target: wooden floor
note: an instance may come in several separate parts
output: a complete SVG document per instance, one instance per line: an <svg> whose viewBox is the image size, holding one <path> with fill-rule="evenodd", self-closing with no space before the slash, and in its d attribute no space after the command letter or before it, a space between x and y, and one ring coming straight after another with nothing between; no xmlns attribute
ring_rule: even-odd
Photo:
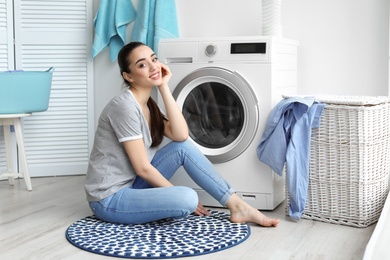
<svg viewBox="0 0 390 260"><path fill-rule="evenodd" d="M17 180L15 186L9 186L7 181L0 181L0 259L4 260L35 259L113 259L81 250L68 243L64 235L67 227L77 220L91 214L86 202L83 188L84 176L32 178L33 191L27 191L23 180ZM289 259L313 259L317 260L326 259L332 260L343 259L362 259L367 243L376 225L365 228L357 228L301 219L298 223L290 221L284 212L284 207L283 203L276 210L263 212L269 216L280 218L282 223L276 228L265 228L257 226L251 226L251 236L242 244L220 252L186 259L196 260L200 259L209 260L243 260L274 259L278 260Z"/></svg>

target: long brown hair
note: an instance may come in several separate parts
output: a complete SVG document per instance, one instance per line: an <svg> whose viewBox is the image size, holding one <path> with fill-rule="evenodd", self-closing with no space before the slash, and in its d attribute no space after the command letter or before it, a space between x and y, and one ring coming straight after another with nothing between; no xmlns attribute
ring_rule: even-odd
<svg viewBox="0 0 390 260"><path fill-rule="evenodd" d="M164 124L168 119L161 112L158 106L151 96L148 100L147 105L150 111L151 123L150 127L152 140L152 147L156 147L161 144L164 134ZM145 46L145 44L138 42L130 42L121 49L118 55L118 64L120 69L120 73L124 80L124 83L131 88L131 83L123 77L123 72L131 73L130 68L130 62L129 57L133 50L141 46Z"/></svg>

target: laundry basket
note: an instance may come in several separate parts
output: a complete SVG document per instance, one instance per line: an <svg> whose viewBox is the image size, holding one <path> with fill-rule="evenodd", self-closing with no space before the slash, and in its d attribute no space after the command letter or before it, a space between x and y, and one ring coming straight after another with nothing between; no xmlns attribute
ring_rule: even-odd
<svg viewBox="0 0 390 260"><path fill-rule="evenodd" d="M376 222L379 218L389 190L390 120L390 99L386 97L379 97L317 96L318 100L326 104L322 114L320 127L312 131L310 150L309 175L309 185L306 203L302 218L357 227L366 227ZM287 202L285 211L288 215L289 195L286 189Z"/></svg>
<svg viewBox="0 0 390 260"><path fill-rule="evenodd" d="M48 109L51 87L54 68L51 68L46 71L22 71L0 72L0 114L17 114L46 111Z"/></svg>

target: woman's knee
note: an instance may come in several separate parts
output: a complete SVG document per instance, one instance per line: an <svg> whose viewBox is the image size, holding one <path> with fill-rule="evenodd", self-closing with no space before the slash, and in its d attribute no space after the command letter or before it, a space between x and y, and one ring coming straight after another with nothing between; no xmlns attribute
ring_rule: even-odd
<svg viewBox="0 0 390 260"><path fill-rule="evenodd" d="M190 214L194 212L196 209L199 201L197 193L192 189L187 187L181 186L176 186L177 192L178 203L179 203L181 208L186 211Z"/></svg>
<svg viewBox="0 0 390 260"><path fill-rule="evenodd" d="M183 141L175 141L171 142L171 145L176 149L185 149L183 150L193 149L195 146L189 138Z"/></svg>

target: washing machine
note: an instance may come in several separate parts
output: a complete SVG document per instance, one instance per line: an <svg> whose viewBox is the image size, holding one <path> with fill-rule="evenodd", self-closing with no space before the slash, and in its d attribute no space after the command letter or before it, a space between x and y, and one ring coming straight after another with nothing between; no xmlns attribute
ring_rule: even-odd
<svg viewBox="0 0 390 260"><path fill-rule="evenodd" d="M282 202L285 198L284 178L273 172L269 167L258 160L256 150L258 146L270 112L276 103L281 100L283 94L292 95L297 92L297 55L298 43L294 40L276 37L241 37L194 39L165 39L160 41L158 54L160 62L167 64L173 75L169 83L172 92L187 122L189 129L190 138L194 143L214 165L219 174L223 176L235 190L237 194L254 207L263 210L272 210ZM221 207L219 203L192 181L181 167L171 180L173 184L191 187L198 192L200 201L206 206ZM164 111L162 100L158 96L158 103Z"/></svg>

